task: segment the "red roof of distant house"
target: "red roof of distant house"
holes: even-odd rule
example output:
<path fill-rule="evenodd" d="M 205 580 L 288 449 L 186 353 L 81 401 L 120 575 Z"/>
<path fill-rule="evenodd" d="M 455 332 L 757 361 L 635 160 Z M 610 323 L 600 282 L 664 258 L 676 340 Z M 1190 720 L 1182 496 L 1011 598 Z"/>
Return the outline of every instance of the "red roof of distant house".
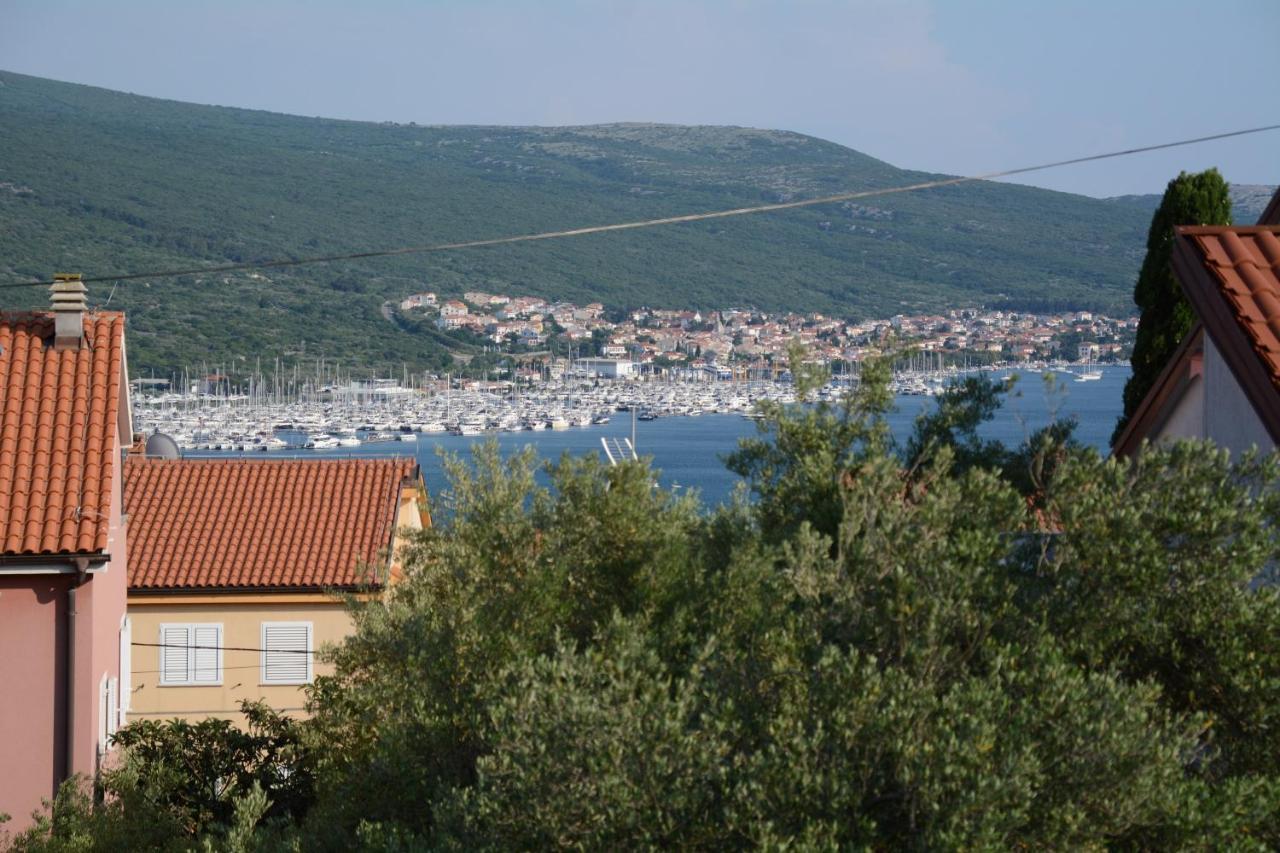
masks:
<path fill-rule="evenodd" d="M 171 591 L 351 588 L 362 584 L 361 567 L 384 564 L 394 535 L 402 487 L 420 476 L 413 459 L 276 460 L 139 458 L 132 455 L 125 462 L 125 507 L 128 512 L 129 588 L 133 591 Z"/>
<path fill-rule="evenodd" d="M 85 315 L 83 347 L 58 351 L 53 348 L 54 320 L 51 312 L 0 313 L 0 556 L 102 554 L 107 550 L 112 488 L 118 454 L 116 439 L 124 355 L 124 316 L 118 312 L 99 312 Z"/>
<path fill-rule="evenodd" d="M 1271 434 L 1280 442 L 1280 226 L 1198 226 L 1177 228 L 1178 238 L 1173 265 L 1189 301 Z"/>

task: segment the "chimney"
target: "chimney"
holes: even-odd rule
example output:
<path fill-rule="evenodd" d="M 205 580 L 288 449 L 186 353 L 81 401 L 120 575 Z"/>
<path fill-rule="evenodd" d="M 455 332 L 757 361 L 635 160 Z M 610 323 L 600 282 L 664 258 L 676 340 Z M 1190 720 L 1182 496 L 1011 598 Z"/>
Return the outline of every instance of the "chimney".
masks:
<path fill-rule="evenodd" d="M 54 350 L 58 351 L 79 349 L 83 338 L 83 318 L 87 308 L 87 289 L 81 280 L 81 274 L 58 273 L 54 277 L 54 282 L 50 289 L 51 295 L 51 304 L 55 317 L 55 329 Z"/>

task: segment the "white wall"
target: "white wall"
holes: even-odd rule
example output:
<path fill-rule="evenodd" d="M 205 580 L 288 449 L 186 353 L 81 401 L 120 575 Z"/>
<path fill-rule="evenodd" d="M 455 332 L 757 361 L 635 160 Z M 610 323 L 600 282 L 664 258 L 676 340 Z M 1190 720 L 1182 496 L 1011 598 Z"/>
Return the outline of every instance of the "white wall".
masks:
<path fill-rule="evenodd" d="M 1254 408 L 1247 398 L 1210 336 L 1206 335 L 1204 362 L 1204 411 L 1205 431 L 1219 446 L 1227 448 L 1235 455 L 1255 446 L 1265 450 L 1274 448 L 1275 444 Z"/>
<path fill-rule="evenodd" d="M 1204 438 L 1206 434 L 1205 411 L 1205 380 L 1202 376 L 1192 378 L 1182 396 L 1176 402 L 1170 415 L 1152 439 L 1153 444 L 1167 443 L 1180 439 L 1192 438 L 1197 439 Z"/>
<path fill-rule="evenodd" d="M 611 378 L 618 378 L 632 375 L 634 366 L 630 361 L 611 359 L 580 359 L 577 364 L 578 368 L 588 374 Z"/>

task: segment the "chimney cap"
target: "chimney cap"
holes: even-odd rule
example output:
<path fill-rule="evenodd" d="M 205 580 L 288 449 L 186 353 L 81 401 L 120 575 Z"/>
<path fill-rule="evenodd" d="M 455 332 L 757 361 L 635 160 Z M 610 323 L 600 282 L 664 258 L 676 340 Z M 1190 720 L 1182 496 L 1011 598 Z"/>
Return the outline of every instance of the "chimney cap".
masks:
<path fill-rule="evenodd" d="M 82 281 L 80 275 L 58 274 L 50 288 L 52 308 L 56 311 L 87 311 L 87 287 Z"/>

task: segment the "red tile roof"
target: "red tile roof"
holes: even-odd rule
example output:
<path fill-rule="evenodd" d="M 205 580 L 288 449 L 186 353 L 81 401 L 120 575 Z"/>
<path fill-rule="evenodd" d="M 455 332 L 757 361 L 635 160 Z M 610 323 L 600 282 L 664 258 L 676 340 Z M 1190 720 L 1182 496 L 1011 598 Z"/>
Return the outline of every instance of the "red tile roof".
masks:
<path fill-rule="evenodd" d="M 413 459 L 271 460 L 138 458 L 130 454 L 125 463 L 125 507 L 128 512 L 129 586 L 131 591 L 197 590 L 312 589 L 358 586 L 361 582 L 360 566 L 383 564 L 393 538 L 402 485 L 421 476 Z"/>
<path fill-rule="evenodd" d="M 53 350 L 54 321 L 51 312 L 0 313 L 0 556 L 101 554 L 107 549 L 113 479 L 119 450 L 116 445 L 124 354 L 124 316 L 118 312 L 99 312 L 85 315 L 85 345 L 78 349 Z"/>
<path fill-rule="evenodd" d="M 1269 368 L 1273 380 L 1280 390 L 1280 229 L 1259 227 L 1230 228 L 1226 227 L 1181 228 L 1179 232 L 1193 240 L 1200 250 L 1205 265 L 1216 277 L 1221 295 L 1226 299 L 1240 326 L 1247 333 L 1255 351 Z"/>
<path fill-rule="evenodd" d="M 1273 434 L 1280 435 L 1280 226 L 1196 226 L 1178 228 L 1179 242 L 1174 260 L 1175 270 L 1192 305 L 1256 409 Z"/>

